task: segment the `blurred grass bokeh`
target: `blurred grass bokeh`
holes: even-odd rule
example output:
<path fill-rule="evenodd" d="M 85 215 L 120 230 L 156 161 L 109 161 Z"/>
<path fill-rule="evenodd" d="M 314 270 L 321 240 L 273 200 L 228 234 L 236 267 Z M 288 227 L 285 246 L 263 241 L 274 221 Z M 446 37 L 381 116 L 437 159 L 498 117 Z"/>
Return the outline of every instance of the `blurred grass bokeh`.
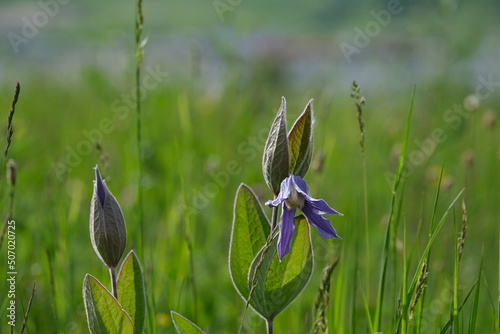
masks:
<path fill-rule="evenodd" d="M 314 277 L 304 292 L 276 321 L 276 333 L 305 333 L 311 329 L 313 304 L 321 278 L 321 269 L 341 255 L 340 268 L 333 273 L 329 324 L 331 332 L 353 333 L 352 321 L 360 334 L 368 331 L 362 292 L 366 292 L 373 315 L 392 187 L 386 176 L 395 172 L 413 85 L 417 87 L 407 155 L 412 171 L 407 177 L 401 215 L 406 222 L 408 243 L 418 240 L 420 254 L 426 242 L 441 165 L 444 169 L 437 214 L 439 218 L 462 187 L 468 214 L 468 232 L 460 269 L 461 302 L 476 280 L 482 252 L 484 256 L 484 270 L 476 326 L 478 333 L 494 332 L 498 320 L 500 137 L 498 127 L 500 72 L 499 4 L 494 1 L 452 1 L 400 2 L 402 10 L 347 62 L 340 46 L 342 42 L 353 44 L 357 31 L 376 19 L 369 12 L 387 9 L 388 1 L 320 1 L 309 4 L 297 0 L 285 2 L 245 1 L 219 16 L 213 1 L 144 1 L 146 44 L 143 76 L 154 70 L 169 73 L 144 93 L 142 126 L 143 132 L 144 249 L 141 257 L 155 323 L 146 327 L 161 333 L 174 333 L 168 316 L 171 309 L 182 313 L 210 333 L 236 333 L 245 305 L 233 287 L 226 267 L 234 196 L 241 181 L 253 187 L 264 203 L 271 195 L 262 179 L 261 158 L 267 132 L 284 95 L 287 99 L 289 122 L 297 117 L 312 97 L 316 116 L 314 167 L 306 176 L 313 194 L 324 199 L 345 216 L 330 218 L 343 240 L 322 240 L 313 232 L 316 262 Z M 0 4 L 0 109 L 4 128 L 16 80 L 23 86 L 14 121 L 14 136 L 9 155 L 19 166 L 15 203 L 18 303 L 26 306 L 34 279 L 38 285 L 27 327 L 31 333 L 88 333 L 81 291 L 84 274 L 91 273 L 107 284 L 108 273 L 94 254 L 89 238 L 88 221 L 94 166 L 99 162 L 104 177 L 123 208 L 129 233 L 128 249 L 138 246 L 136 195 L 138 176 L 135 135 L 135 111 L 129 99 L 133 101 L 134 45 L 134 2 L 60 1 L 57 13 L 15 52 L 8 38 L 9 33 L 21 34 L 23 22 L 42 10 L 37 1 L 10 1 Z M 450 317 L 456 233 L 462 214 L 458 205 L 452 211 L 433 248 L 423 313 L 428 325 L 426 332 L 443 327 Z M 364 108 L 368 193 L 369 231 L 364 229 L 363 174 L 355 106 L 349 95 L 352 81 L 356 79 L 367 102 Z M 390 333 L 401 282 L 402 249 L 390 270 L 383 317 L 384 333 Z M 247 313 L 242 333 L 263 333 L 265 325 L 252 311 Z M 0 283 L 1 320 L 0 333 L 7 332 L 5 312 L 7 282 Z M 2 175 L 0 206 L 3 219 L 9 189 Z M 442 142 L 429 144 L 435 130 L 441 129 Z M 5 248 L 1 249 L 0 268 L 6 268 Z M 366 232 L 371 237 L 368 253 L 363 242 Z M 359 285 L 356 296 L 347 296 L 354 285 Z M 99 141 L 104 153 L 95 150 L 95 141 Z M 404 240 L 401 224 L 397 240 Z M 410 274 L 415 270 L 416 261 L 410 264 Z M 489 93 L 486 99 L 472 95 Z M 492 81 L 489 91 L 483 82 Z M 351 313 L 351 299 L 357 302 Z M 351 272 L 355 262 L 358 273 Z"/>

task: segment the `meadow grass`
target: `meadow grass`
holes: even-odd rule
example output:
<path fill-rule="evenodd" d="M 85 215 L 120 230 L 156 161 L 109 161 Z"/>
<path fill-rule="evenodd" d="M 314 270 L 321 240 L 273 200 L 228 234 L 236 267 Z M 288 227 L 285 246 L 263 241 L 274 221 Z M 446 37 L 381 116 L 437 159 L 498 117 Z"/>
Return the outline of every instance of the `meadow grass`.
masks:
<path fill-rule="evenodd" d="M 338 96 L 334 101 L 319 92 L 316 102 L 316 155 L 323 151 L 326 157 L 321 170 L 312 170 L 308 178 L 311 185 L 346 216 L 332 220 L 344 240 L 337 242 L 315 238 L 316 269 L 313 278 L 301 297 L 276 319 L 275 332 L 288 332 L 289 327 L 307 331 L 314 321 L 313 307 L 323 268 L 338 256 L 340 260 L 332 275 L 330 306 L 325 312 L 331 332 L 365 332 L 372 326 L 385 333 L 396 332 L 401 320 L 401 331 L 417 333 L 416 323 L 422 332 L 440 330 L 446 326 L 451 314 L 460 327 L 455 332 L 466 332 L 469 325 L 479 332 L 498 330 L 497 311 L 493 305 L 498 272 L 496 260 L 498 208 L 495 204 L 493 187 L 498 163 L 494 150 L 499 134 L 483 128 L 480 109 L 457 130 L 448 132 L 450 139 L 438 146 L 435 153 L 404 180 L 404 201 L 397 192 L 395 200 L 383 174 L 399 167 L 392 161 L 391 151 L 402 136 L 402 128 L 387 132 L 385 122 L 397 127 L 397 123 L 374 111 L 383 101 L 372 100 L 364 115 L 367 129 L 368 192 L 370 249 L 365 250 L 364 229 L 363 180 L 351 175 L 362 175 L 356 118 L 346 85 L 346 96 Z M 230 333 L 239 327 L 245 304 L 232 288 L 226 266 L 230 227 L 232 198 L 238 184 L 244 180 L 262 193 L 265 187 L 260 172 L 261 146 L 256 149 L 255 158 L 238 153 L 238 147 L 267 123 L 279 100 L 268 94 L 261 104 L 269 106 L 269 113 L 257 110 L 236 92 L 229 92 L 207 107 L 204 97 L 167 84 L 144 102 L 144 198 L 145 240 L 143 257 L 149 295 L 151 332 L 174 332 L 167 314 L 171 309 L 184 313 L 208 332 Z M 27 304 L 33 280 L 37 279 L 37 290 L 27 328 L 36 332 L 87 332 L 80 293 L 81 279 L 87 271 L 106 281 L 107 274 L 98 261 L 89 261 L 92 251 L 88 238 L 88 212 L 93 166 L 99 157 L 91 153 L 60 182 L 54 174 L 53 163 L 63 158 L 64 147 L 82 140 L 81 129 L 91 128 L 100 114 L 95 108 L 96 94 L 83 88 L 78 96 L 61 86 L 56 94 L 47 91 L 47 105 L 34 106 L 29 90 L 18 107 L 21 111 L 15 118 L 16 132 L 10 154 L 18 162 L 20 179 L 14 218 L 19 222 L 18 239 L 18 249 L 24 272 L 18 283 L 20 295 Z M 127 248 L 137 247 L 140 228 L 135 220 L 136 158 L 128 149 L 136 144 L 130 139 L 131 118 L 126 120 L 101 142 L 108 152 L 110 181 L 122 203 L 130 235 Z M 213 175 L 223 170 L 230 159 L 240 162 L 241 172 L 230 179 L 202 209 L 193 207 L 193 201 L 206 184 L 216 184 Z M 40 117 L 61 106 L 60 92 L 75 101 L 93 101 L 74 104 L 73 113 L 83 116 L 79 123 L 68 122 L 64 130 L 44 132 L 39 138 L 37 128 L 58 128 L 52 117 Z M 467 241 L 459 268 L 457 257 L 458 222 L 461 211 L 459 205 L 448 207 L 463 186 L 468 219 Z M 401 315 L 416 292 L 424 261 L 428 269 L 425 288 L 411 320 Z M 413 121 L 409 136 L 407 152 L 416 148 L 411 138 L 427 133 L 432 126 L 442 126 L 442 120 L 436 117 L 425 124 Z M 263 332 L 263 324 L 250 310 L 246 316 L 242 332 Z M 389 112 L 403 124 L 405 99 L 400 98 Z M 465 147 L 475 152 L 472 168 L 460 160 Z M 395 211 L 392 215 L 407 230 L 392 228 L 388 215 L 391 201 Z M 381 281 L 364 279 L 365 275 L 376 277 L 382 273 L 381 260 L 387 256 L 386 275 Z M 289 99 L 289 106 L 302 105 L 307 96 L 299 92 Z M 414 114 L 422 113 L 423 97 L 416 92 Z M 380 283 L 385 286 L 377 315 L 377 287 Z M 213 135 L 220 124 L 227 124 L 224 137 Z M 465 297 L 473 287 L 475 296 L 461 307 Z M 180 109 L 179 101 L 188 95 L 188 107 Z M 434 243 L 426 249 L 426 228 Z M 98 105 L 113 98 L 112 94 L 96 100 Z M 483 247 L 487 265 L 480 269 L 477 264 L 483 259 Z M 189 112 L 189 121 L 182 120 L 181 112 Z M 301 109 L 289 107 L 290 113 L 297 115 Z M 367 263 L 363 257 L 368 250 L 372 260 Z M 446 178 L 455 180 L 453 184 L 443 185 Z M 117 89 L 109 83 L 108 92 Z M 438 222 L 445 212 L 452 213 Z M 460 98 L 448 96 L 449 102 Z"/>
<path fill-rule="evenodd" d="M 107 272 L 93 254 L 88 235 L 88 217 L 94 166 L 105 154 L 109 164 L 104 172 L 122 206 L 129 231 L 128 249 L 137 248 L 145 271 L 149 310 L 147 333 L 175 333 L 169 317 L 170 309 L 182 313 L 210 333 L 264 333 L 265 323 L 246 307 L 232 286 L 227 267 L 227 260 L 234 194 L 241 181 L 253 186 L 262 203 L 268 200 L 260 166 L 265 139 L 259 139 L 278 108 L 280 95 L 287 96 L 289 119 L 296 118 L 305 102 L 315 98 L 315 161 L 307 179 L 312 189 L 345 215 L 331 220 L 344 240 L 323 240 L 313 233 L 316 266 L 313 277 L 304 292 L 274 323 L 276 333 L 308 333 L 326 326 L 334 333 L 438 333 L 499 333 L 500 312 L 496 294 L 499 285 L 499 234 L 498 179 L 500 133 L 482 120 L 484 115 L 499 102 L 496 96 L 469 113 L 455 130 L 443 118 L 443 113 L 455 103 L 461 104 L 469 92 L 466 84 L 431 82 L 411 94 L 412 84 L 404 85 L 407 93 L 400 96 L 365 84 L 362 90 L 369 95 L 361 123 L 361 107 L 349 99 L 349 82 L 333 82 L 320 88 L 284 86 L 271 75 L 241 83 L 235 70 L 225 80 L 222 95 L 213 97 L 191 82 L 164 82 L 141 103 L 123 119 L 113 118 L 114 129 L 100 138 L 99 147 L 79 156 L 81 161 L 61 175 L 56 164 L 65 161 L 68 150 L 87 140 L 82 130 L 93 130 L 104 117 L 114 118 L 109 105 L 128 87 L 91 70 L 83 80 L 69 87 L 55 80 L 49 84 L 35 73 L 29 86 L 25 88 L 14 120 L 15 134 L 7 156 L 18 161 L 19 182 L 16 186 L 17 198 L 12 216 L 18 224 L 17 236 L 19 301 L 32 307 L 26 329 L 34 333 L 84 333 L 88 332 L 81 296 L 81 280 L 88 271 L 107 283 Z M 137 83 L 141 76 L 141 20 L 136 25 L 136 95 L 141 101 Z M 424 144 L 434 129 L 443 128 L 447 138 L 427 155 Z M 7 84 L 0 87 L 0 101 L 7 101 L 12 93 Z M 9 207 L 9 194 L 0 187 L 2 208 Z M 237 173 L 227 172 L 230 161 L 237 162 Z M 412 154 L 425 155 L 420 163 L 412 163 Z M 359 127 L 365 139 L 359 154 Z M 7 298 L 1 295 L 2 319 Z M 31 301 L 33 280 L 37 282 L 36 293 Z M 0 258 L 2 269 L 6 258 Z"/>

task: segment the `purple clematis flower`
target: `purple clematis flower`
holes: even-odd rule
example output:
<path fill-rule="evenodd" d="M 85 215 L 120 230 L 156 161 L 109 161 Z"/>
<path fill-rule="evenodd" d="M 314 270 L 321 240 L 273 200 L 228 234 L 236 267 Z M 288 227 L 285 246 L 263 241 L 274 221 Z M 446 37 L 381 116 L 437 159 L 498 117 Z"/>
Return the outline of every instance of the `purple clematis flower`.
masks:
<path fill-rule="evenodd" d="M 340 238 L 328 220 L 321 215 L 327 214 L 334 214 L 343 215 L 333 209 L 322 199 L 315 199 L 310 196 L 309 189 L 307 183 L 299 176 L 291 175 L 281 182 L 279 195 L 274 200 L 266 202 L 266 205 L 270 207 L 276 207 L 283 203 L 280 227 L 280 232 L 278 242 L 278 253 L 280 260 L 290 251 L 290 243 L 295 230 L 294 221 L 296 209 L 300 209 L 306 217 L 309 224 L 317 228 L 320 235 L 325 238 Z"/>

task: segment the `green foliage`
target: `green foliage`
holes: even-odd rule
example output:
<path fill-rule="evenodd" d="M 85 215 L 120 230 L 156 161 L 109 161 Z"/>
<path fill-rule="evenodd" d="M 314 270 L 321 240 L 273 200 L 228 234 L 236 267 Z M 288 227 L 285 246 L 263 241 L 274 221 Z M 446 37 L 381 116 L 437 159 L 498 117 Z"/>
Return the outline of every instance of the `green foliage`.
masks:
<path fill-rule="evenodd" d="M 135 333 L 139 334 L 143 332 L 146 316 L 146 294 L 143 273 L 137 256 L 132 249 L 124 260 L 121 266 L 117 281 L 117 287 L 118 299 L 122 307 L 130 316 L 134 323 Z"/>
<path fill-rule="evenodd" d="M 313 115 L 312 100 L 307 104 L 303 113 L 301 114 L 292 127 L 288 136 L 289 151 L 290 157 L 290 174 L 296 175 L 303 178 L 306 174 L 309 168 L 311 162 L 313 149 Z"/>
<path fill-rule="evenodd" d="M 236 196 L 234 207 L 234 214 L 229 255 L 229 264 L 230 274 L 234 285 L 242 297 L 247 300 L 249 296 L 249 269 L 256 256 L 265 244 L 270 231 L 270 225 L 256 196 L 248 186 L 242 184 L 238 189 Z"/>
<path fill-rule="evenodd" d="M 174 325 L 176 329 L 179 334 L 203 334 L 204 332 L 195 324 L 189 320 L 178 313 L 177 313 L 173 311 L 171 313 L 171 317 Z"/>
<path fill-rule="evenodd" d="M 289 174 L 289 153 L 287 133 L 286 110 L 286 101 L 284 97 L 282 97 L 282 101 L 277 115 L 271 127 L 264 149 L 264 153 L 262 167 L 265 181 L 275 195 L 279 193 L 281 181 L 285 179 Z"/>
<path fill-rule="evenodd" d="M 120 304 L 102 284 L 93 276 L 86 274 L 83 284 L 83 296 L 89 329 L 92 334 L 134 334 L 134 326 L 132 320 L 125 310 L 123 310 Z"/>
<path fill-rule="evenodd" d="M 407 243 L 415 245 L 407 264 L 410 284 L 428 241 L 427 231 L 434 232 L 434 224 L 464 186 L 471 224 L 459 274 L 461 332 L 467 332 L 467 316 L 474 310 L 476 333 L 500 333 L 499 263 L 498 146 L 500 135 L 498 128 L 499 102 L 497 90 L 475 112 L 447 113 L 474 92 L 477 76 L 492 69 L 476 63 L 487 64 L 498 21 L 490 4 L 461 3 L 447 16 L 439 15 L 433 3 L 408 4 L 349 65 L 339 55 L 338 43 L 354 34 L 352 28 L 366 22 L 375 4 L 360 3 L 365 10 L 327 1 L 301 6 L 247 2 L 230 13 L 220 27 L 208 1 L 205 11 L 192 11 L 192 4 L 173 3 L 167 11 L 161 2 L 145 2 L 149 47 L 160 50 L 160 56 L 146 52 L 143 69 L 156 65 L 173 72 L 170 79 L 142 95 L 144 230 L 144 252 L 139 253 L 147 282 L 153 333 L 174 333 L 168 310 L 177 309 L 216 333 L 234 332 L 243 322 L 245 333 L 263 333 L 262 321 L 251 311 L 242 319 L 241 299 L 236 295 L 226 268 L 234 192 L 243 180 L 252 187 L 261 202 L 269 199 L 258 163 L 266 138 L 259 130 L 268 125 L 277 97 L 284 94 L 293 106 L 315 97 L 315 153 L 308 175 L 308 184 L 338 206 L 348 219 L 335 228 L 344 239 L 341 249 L 313 234 L 316 266 L 307 289 L 275 320 L 275 333 L 307 332 L 311 327 L 309 314 L 324 266 L 339 255 L 341 260 L 333 274 L 330 307 L 326 315 L 331 333 L 368 333 L 370 317 L 375 311 L 378 282 L 393 185 L 388 185 L 383 175 L 398 168 L 397 156 L 404 131 L 408 95 L 414 81 L 419 87 L 406 151 L 412 170 L 405 179 L 405 199 L 400 207 L 395 201 L 395 219 L 407 220 Z M 28 324 L 30 333 L 88 332 L 85 315 L 81 313 L 82 297 L 76 292 L 86 271 L 106 278 L 106 268 L 97 261 L 89 261 L 88 200 L 92 190 L 90 169 L 100 157 L 91 148 L 99 140 L 109 163 L 103 171 L 113 192 L 120 195 L 122 209 L 129 222 L 129 244 L 138 246 L 140 232 L 136 218 L 137 160 L 133 109 L 122 101 L 122 96 L 131 97 L 136 87 L 127 68 L 114 61 L 121 57 L 102 58 L 112 46 L 127 44 L 130 38 L 121 36 L 124 27 L 131 27 L 131 11 L 116 1 L 102 2 L 92 0 L 83 5 L 93 19 L 90 27 L 86 15 L 66 17 L 79 4 L 69 3 L 18 56 L 7 47 L 1 50 L 4 70 L 0 87 L 0 109 L 5 113 L 0 125 L 5 129 L 14 81 L 21 77 L 23 89 L 14 120 L 14 137 L 8 153 L 19 165 L 13 218 L 18 222 L 16 254 L 24 269 L 17 280 L 20 297 L 25 303 L 34 278 L 38 286 Z M 441 332 L 450 318 L 449 283 L 453 276 L 454 229 L 450 223 L 458 211 L 453 206 L 432 244 L 425 294 L 419 300 L 414 318 L 409 321 L 409 333 Z M 194 45 L 211 46 L 225 67 L 216 84 L 204 70 L 199 77 L 186 79 L 189 66 L 175 66 L 161 43 L 187 26 Z M 403 231 L 392 230 L 382 317 L 383 333 L 395 333 L 403 258 L 397 246 Z M 359 156 L 359 132 L 347 86 L 354 78 L 361 84 L 368 102 L 363 111 L 366 128 L 367 194 L 369 225 L 362 224 L 362 163 Z M 219 31 L 235 33 L 234 40 L 245 40 L 249 30 L 258 42 L 261 37 L 282 41 L 268 24 L 287 32 L 294 43 L 286 43 L 283 57 L 269 53 L 242 61 L 232 38 Z M 60 58 L 41 62 L 36 46 L 48 37 L 53 54 L 67 57 L 68 45 L 76 42 L 92 49 L 99 62 L 84 56 L 84 63 L 62 72 Z M 292 69 L 301 53 L 316 54 L 316 43 L 327 57 L 320 69 L 329 68 L 324 74 L 312 71 L 303 77 Z M 444 129 L 446 138 L 414 165 L 410 153 L 417 157 L 435 129 Z M 7 207 L 9 187 L 1 187 L 0 207 Z M 113 131 L 96 133 L 104 119 L 110 120 Z M 497 117 L 497 126 L 484 127 L 484 115 Z M 483 247 L 486 258 L 481 274 L 476 271 Z M 426 61 L 409 62 L 417 49 Z M 20 10 L 12 0 L 4 15 Z M 307 52 L 293 52 L 307 42 Z M 474 297 L 463 303 L 472 286 Z M 436 188 L 440 191 L 440 201 L 433 201 Z M 6 256 L 0 256 L 0 267 L 5 268 Z M 263 35 L 253 32 L 256 26 L 263 27 Z M 369 247 L 357 240 L 368 236 Z M 116 114 L 115 101 L 125 110 Z M 190 52 L 180 41 L 177 48 Z M 365 252 L 370 254 L 370 261 L 363 261 Z M 458 123 L 446 121 L 451 114 Z M 238 164 L 232 169 L 227 167 L 230 161 Z M 244 271 L 242 285 L 248 290 Z M 179 169 L 186 184 L 182 188 Z M 210 58 L 200 53 L 204 63 Z M 290 108 L 289 117 L 298 116 Z M 436 180 L 442 170 L 442 183 Z M 434 43 L 443 47 L 435 52 Z M 9 300 L 0 294 L 3 304 Z M 372 279 L 364 281 L 367 272 Z"/>
<path fill-rule="evenodd" d="M 268 320 L 272 320 L 288 306 L 303 290 L 309 281 L 313 268 L 313 257 L 309 224 L 303 216 L 295 219 L 296 228 L 290 252 L 280 262 L 277 251 L 277 236 L 273 239 L 271 244 L 263 247 L 261 251 L 257 254 L 250 268 L 249 275 L 249 287 L 252 291 L 250 303 L 255 310 L 264 318 Z"/>

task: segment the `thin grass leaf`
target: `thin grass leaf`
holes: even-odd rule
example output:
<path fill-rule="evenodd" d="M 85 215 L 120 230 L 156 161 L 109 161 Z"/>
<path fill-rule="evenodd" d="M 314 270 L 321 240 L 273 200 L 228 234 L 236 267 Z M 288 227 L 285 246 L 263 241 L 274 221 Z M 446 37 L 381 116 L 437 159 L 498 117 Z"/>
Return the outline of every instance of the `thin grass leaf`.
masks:
<path fill-rule="evenodd" d="M 365 289 L 364 289 L 360 278 L 358 277 L 359 284 L 362 292 L 363 302 L 364 308 L 367 315 L 368 322 L 368 326 L 370 331 L 370 333 L 374 333 L 374 327 L 370 313 L 370 307 Z"/>
<path fill-rule="evenodd" d="M 31 293 L 27 308 L 21 327 L 20 332 L 20 334 L 23 334 L 26 329 L 27 331 L 27 322 L 31 308 L 33 300 L 35 295 L 36 285 L 36 281 L 34 281 L 32 287 Z"/>
<path fill-rule="evenodd" d="M 444 166 L 444 161 L 442 163 L 438 180 L 434 200 L 431 221 L 431 225 L 429 231 L 428 237 L 431 238 L 435 228 L 435 223 L 437 215 L 437 206 L 439 201 L 441 185 L 443 176 Z M 419 312 L 419 316 L 417 320 L 416 332 L 421 334 L 422 318 L 422 312 Z M 426 291 L 425 288 L 422 292 L 421 300 L 420 309 L 421 310 L 425 301 Z M 425 266 L 430 262 L 432 247 L 428 252 L 428 253 L 424 262 Z M 418 288 L 417 291 L 418 294 Z M 422 269 L 423 271 L 423 266 Z"/>
<path fill-rule="evenodd" d="M 476 289 L 472 309 L 471 317 L 469 323 L 469 329 L 468 333 L 470 334 L 474 334 L 475 332 L 477 315 L 478 313 L 479 303 L 480 289 L 481 283 L 480 281 L 483 268 L 484 252 L 484 245 L 482 249 L 482 250 L 480 263 L 478 273 Z"/>
<path fill-rule="evenodd" d="M 403 271 L 402 294 L 402 313 L 401 311 L 402 326 L 401 330 L 402 334 L 406 334 L 408 327 L 408 295 L 406 294 L 407 288 L 408 267 L 407 250 L 407 233 L 406 218 L 403 224 Z"/>
<path fill-rule="evenodd" d="M 454 270 L 453 293 L 453 308 L 451 312 L 453 316 L 452 321 L 452 328 L 454 333 L 459 333 L 460 324 L 459 313 L 459 297 L 458 293 L 459 287 L 458 289 L 459 283 L 459 275 L 460 253 L 460 238 L 455 238 L 455 247 Z M 457 235 L 457 228 L 455 222 L 455 235 Z"/>
<path fill-rule="evenodd" d="M 459 313 L 465 305 L 475 288 L 478 283 L 478 281 L 476 281 L 467 294 L 462 304 L 461 304 L 459 308 Z M 440 334 L 445 334 L 450 328 L 452 324 L 452 320 L 450 318 L 448 321 L 442 329 L 441 328 Z"/>
<path fill-rule="evenodd" d="M 380 275 L 375 315 L 374 326 L 374 331 L 379 331 L 381 326 L 382 309 L 383 305 L 385 283 L 388 259 L 389 255 L 390 237 L 395 206 L 396 194 L 400 183 L 405 162 L 406 153 L 412 114 L 413 110 L 415 91 L 416 88 L 414 87 L 410 104 L 409 111 L 406 123 L 400 157 L 399 160 L 397 173 L 394 179 L 389 218 L 389 222 L 387 226 L 382 257 L 382 267 Z"/>
<path fill-rule="evenodd" d="M 443 215 L 441 219 L 437 225 L 433 233 L 430 237 L 418 264 L 417 269 L 414 276 L 408 292 L 410 299 L 413 294 L 415 290 L 417 284 L 420 271 L 427 256 L 434 242 L 448 215 L 450 211 L 463 193 L 465 189 L 464 187 L 454 199 L 449 206 Z"/>

